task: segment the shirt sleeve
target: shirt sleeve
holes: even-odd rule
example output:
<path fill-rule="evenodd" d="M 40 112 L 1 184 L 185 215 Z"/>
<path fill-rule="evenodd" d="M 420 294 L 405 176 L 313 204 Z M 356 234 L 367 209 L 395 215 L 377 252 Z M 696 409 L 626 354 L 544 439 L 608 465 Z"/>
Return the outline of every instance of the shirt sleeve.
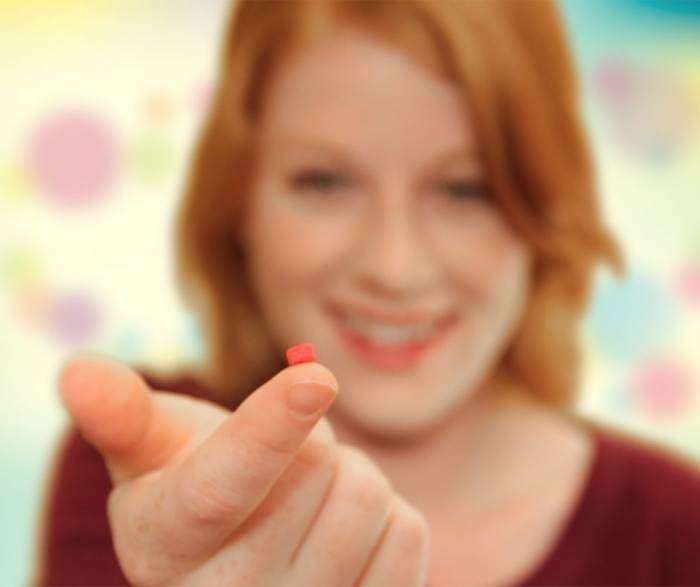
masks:
<path fill-rule="evenodd" d="M 53 464 L 53 474 L 47 478 L 43 511 L 40 519 L 36 575 L 30 587 L 129 587 L 128 582 L 122 572 L 114 551 L 106 508 L 108 496 L 111 490 L 111 480 L 101 455 L 78 432 L 76 428 L 72 427 L 65 433 Z"/>

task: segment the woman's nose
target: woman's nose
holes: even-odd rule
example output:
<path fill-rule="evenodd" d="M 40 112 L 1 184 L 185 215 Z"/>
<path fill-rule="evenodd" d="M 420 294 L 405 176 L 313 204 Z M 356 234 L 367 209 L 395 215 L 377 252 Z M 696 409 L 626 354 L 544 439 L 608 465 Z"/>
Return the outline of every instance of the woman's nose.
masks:
<path fill-rule="evenodd" d="M 367 211 L 368 216 L 355 259 L 358 280 L 362 285 L 396 295 L 414 294 L 428 290 L 436 279 L 437 265 L 431 251 L 425 235 L 421 230 L 421 220 L 407 201 L 408 193 L 395 189 L 389 193 L 383 193 L 380 199 L 381 203 L 372 207 Z"/>

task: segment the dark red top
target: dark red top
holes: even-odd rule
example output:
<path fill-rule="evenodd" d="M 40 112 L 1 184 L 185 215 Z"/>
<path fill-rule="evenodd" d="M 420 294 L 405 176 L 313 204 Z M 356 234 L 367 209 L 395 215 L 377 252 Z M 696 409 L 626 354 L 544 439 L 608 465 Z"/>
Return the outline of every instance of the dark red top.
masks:
<path fill-rule="evenodd" d="M 678 453 L 624 435 L 591 423 L 590 429 L 596 441 L 596 453 L 587 482 L 553 549 L 518 587 L 571 586 L 614 586 L 649 585 L 700 586 L 700 469 Z M 69 428 L 57 450 L 52 475 L 46 487 L 38 565 L 34 587 L 128 586 L 114 554 L 106 512 L 106 500 L 112 485 L 100 454 L 73 429 Z M 142 372 L 147 383 L 154 388 L 212 399 L 200 383 L 188 376 L 165 381 Z"/>

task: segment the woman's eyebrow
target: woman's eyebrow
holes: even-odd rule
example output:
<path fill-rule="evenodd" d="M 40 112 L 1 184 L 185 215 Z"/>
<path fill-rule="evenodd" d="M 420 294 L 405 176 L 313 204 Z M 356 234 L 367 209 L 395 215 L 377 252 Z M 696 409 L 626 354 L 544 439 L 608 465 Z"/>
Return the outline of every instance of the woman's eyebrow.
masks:
<path fill-rule="evenodd" d="M 445 165 L 457 161 L 457 162 L 461 161 L 472 162 L 478 159 L 478 151 L 473 145 L 469 144 L 454 149 L 450 149 L 442 153 L 442 154 L 435 158 L 435 165 Z"/>
<path fill-rule="evenodd" d="M 307 137 L 291 135 L 282 138 L 280 142 L 286 147 L 291 146 L 328 155 L 328 154 L 357 166 L 358 161 L 340 142 L 311 136 Z M 449 148 L 431 159 L 425 169 L 442 168 L 454 163 L 467 163 L 472 164 L 479 161 L 477 150 L 470 144 L 465 144 L 455 148 Z"/>
<path fill-rule="evenodd" d="M 355 158 L 339 143 L 331 140 L 312 137 L 286 136 L 279 141 L 285 147 L 292 147 L 304 149 L 310 151 L 319 152 L 323 154 L 330 154 L 338 158 L 353 162 Z"/>

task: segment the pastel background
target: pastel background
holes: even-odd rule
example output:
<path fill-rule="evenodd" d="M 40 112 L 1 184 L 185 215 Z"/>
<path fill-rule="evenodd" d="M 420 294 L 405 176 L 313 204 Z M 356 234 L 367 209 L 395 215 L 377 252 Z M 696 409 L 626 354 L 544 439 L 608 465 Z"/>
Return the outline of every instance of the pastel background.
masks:
<path fill-rule="evenodd" d="M 54 378 L 65 359 L 78 350 L 91 350 L 165 371 L 201 361 L 203 351 L 197 324 L 177 299 L 172 282 L 172 222 L 197 131 L 206 109 L 227 0 L 60 0 L 0 0 L 0 392 L 3 411 L 0 417 L 0 586 L 23 585 L 29 576 L 46 473 L 57 440 L 69 421 L 58 400 Z M 624 244 L 631 272 L 620 282 L 601 270 L 582 334 L 586 353 L 581 412 L 677 450 L 700 462 L 700 1 L 575 0 L 562 3 L 583 86 L 582 110 L 591 133 L 608 222 Z"/>

